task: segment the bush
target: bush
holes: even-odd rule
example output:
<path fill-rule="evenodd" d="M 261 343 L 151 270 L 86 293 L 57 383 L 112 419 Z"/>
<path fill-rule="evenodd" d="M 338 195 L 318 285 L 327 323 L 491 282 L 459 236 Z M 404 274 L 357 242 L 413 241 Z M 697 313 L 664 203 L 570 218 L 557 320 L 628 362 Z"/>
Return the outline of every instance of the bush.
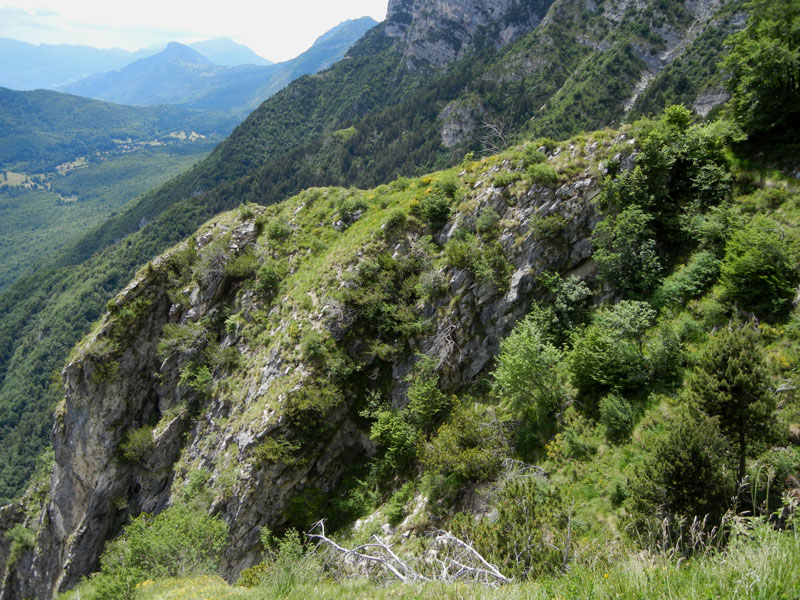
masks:
<path fill-rule="evenodd" d="M 557 171 L 550 165 L 543 163 L 531 164 L 526 170 L 527 179 L 532 183 L 541 185 L 550 186 L 558 182 L 559 177 Z"/>
<path fill-rule="evenodd" d="M 155 516 L 148 514 L 139 515 L 126 527 L 118 538 L 108 543 L 100 558 L 101 567 L 100 573 L 92 577 L 89 588 L 90 593 L 81 595 L 89 600 L 117 600 L 134 598 L 136 584 L 147 579 L 178 577 L 215 573 L 218 568 L 222 552 L 227 539 L 227 525 L 218 517 L 209 515 L 182 504 L 172 506 Z"/>
<path fill-rule="evenodd" d="M 178 385 L 188 387 L 203 398 L 207 399 L 211 394 L 213 386 L 213 376 L 208 366 L 206 365 L 191 362 L 184 365 L 181 369 Z"/>
<path fill-rule="evenodd" d="M 255 462 L 259 467 L 263 467 L 274 464 L 281 464 L 290 466 L 296 463 L 297 459 L 294 455 L 300 448 L 300 444 L 290 442 L 286 439 L 282 437 L 278 439 L 272 437 L 268 437 L 253 449 L 253 457 Z"/>
<path fill-rule="evenodd" d="M 542 163 L 547 160 L 547 156 L 543 153 L 533 144 L 527 144 L 523 152 L 523 167 L 527 169 L 529 167 L 533 165 Z"/>
<path fill-rule="evenodd" d="M 692 256 L 686 265 L 680 268 L 670 275 L 654 293 L 653 301 L 656 306 L 678 306 L 685 305 L 688 300 L 699 297 L 712 286 L 720 271 L 720 261 L 710 252 L 698 252 Z"/>
<path fill-rule="evenodd" d="M 35 532 L 19 523 L 5 533 L 5 539 L 9 544 L 8 548 L 9 552 L 6 564 L 4 565 L 8 570 L 15 564 L 24 551 L 34 547 L 35 543 Z"/>
<path fill-rule="evenodd" d="M 268 299 L 273 297 L 276 293 L 285 274 L 281 264 L 276 261 L 269 259 L 258 270 L 256 282 L 256 288 Z"/>
<path fill-rule="evenodd" d="M 420 201 L 419 209 L 424 220 L 430 226 L 432 230 L 437 231 L 443 227 L 449 219 L 451 210 L 449 200 L 446 196 L 440 193 L 431 193 L 423 196 Z"/>
<path fill-rule="evenodd" d="M 475 227 L 478 234 L 487 235 L 494 231 L 500 219 L 499 215 L 492 207 L 487 207 L 482 210 L 476 221 Z"/>
<path fill-rule="evenodd" d="M 154 443 L 153 429 L 148 426 L 128 431 L 119 447 L 122 458 L 126 461 L 133 463 L 145 463 L 152 453 L 154 448 Z"/>
<path fill-rule="evenodd" d="M 456 177 L 452 175 L 446 175 L 434 182 L 434 189 L 451 199 L 455 199 L 456 194 L 460 186 L 460 183 Z"/>
<path fill-rule="evenodd" d="M 248 278 L 254 275 L 258 267 L 258 260 L 251 250 L 239 255 L 225 265 L 225 275 L 233 279 L 243 279 Z"/>
<path fill-rule="evenodd" d="M 650 294 L 659 280 L 662 268 L 655 247 L 654 233 L 649 226 L 653 217 L 634 205 L 627 207 L 618 215 L 606 217 L 596 227 L 592 237 L 592 242 L 595 249 L 593 257 L 597 264 L 600 276 L 610 284 L 618 292 L 629 297 L 645 297 Z"/>
<path fill-rule="evenodd" d="M 558 522 L 561 516 L 557 498 L 549 487 L 547 480 L 538 476 L 530 476 L 509 481 L 497 494 L 492 507 L 497 516 L 474 518 L 470 515 L 458 514 L 452 523 L 453 533 L 463 539 L 473 540 L 476 548 L 489 562 L 498 566 L 503 573 L 520 578 L 534 578 L 558 572 L 562 564 L 562 554 L 557 546 L 563 544 L 565 535 Z"/>
<path fill-rule="evenodd" d="M 292 232 L 291 228 L 287 220 L 283 217 L 275 217 L 266 224 L 265 231 L 267 237 L 272 240 L 281 240 L 287 238 Z"/>
<path fill-rule="evenodd" d="M 427 271 L 420 276 L 417 286 L 417 292 L 420 297 L 430 302 L 435 299 L 444 295 L 448 289 L 449 285 L 447 279 L 441 271 L 435 270 L 433 271 Z"/>
<path fill-rule="evenodd" d="M 783 226 L 763 216 L 757 216 L 748 227 L 734 233 L 726 247 L 726 253 L 722 263 L 720 280 L 725 298 L 745 310 L 751 311 L 759 317 L 767 319 L 778 319 L 789 312 L 800 278 L 797 266 L 797 255 L 795 239 L 787 235 Z"/>
<path fill-rule="evenodd" d="M 383 225 L 383 229 L 386 231 L 393 231 L 400 229 L 406 225 L 407 219 L 406 213 L 401 209 L 393 209 L 388 216 Z"/>
<path fill-rule="evenodd" d="M 265 598 L 287 598 L 297 586 L 319 582 L 323 570 L 318 560 L 311 554 L 307 552 L 307 548 L 300 533 L 294 529 L 288 530 L 281 539 L 275 539 L 266 525 L 261 531 L 261 539 L 265 549 L 265 558 L 263 562 L 242 572 L 237 585 L 245 587 L 258 587 Z"/>
<path fill-rule="evenodd" d="M 630 403 L 624 398 L 616 394 L 610 394 L 601 399 L 599 404 L 600 422 L 605 425 L 607 438 L 614 443 L 618 443 L 624 441 L 630 433 L 633 426 L 633 409 Z"/>
<path fill-rule="evenodd" d="M 497 366 L 493 374 L 495 390 L 501 400 L 509 403 L 516 413 L 546 431 L 553 425 L 553 420 L 566 398 L 564 383 L 557 368 L 562 358 L 562 354 L 550 341 L 540 325 L 537 313 L 532 313 L 517 324 L 511 334 L 501 342 L 500 353 L 497 359 Z"/>
<path fill-rule="evenodd" d="M 506 187 L 522 179 L 522 175 L 518 172 L 514 171 L 509 172 L 505 171 L 495 173 L 492 183 L 493 187 Z"/>
<path fill-rule="evenodd" d="M 437 495 L 449 495 L 467 484 L 490 480 L 498 474 L 501 468 L 503 459 L 508 456 L 510 448 L 503 430 L 492 414 L 487 414 L 478 407 L 470 405 L 458 405 L 446 423 L 441 426 L 435 435 L 425 447 L 421 462 L 425 470 L 441 482 L 435 491 Z"/>

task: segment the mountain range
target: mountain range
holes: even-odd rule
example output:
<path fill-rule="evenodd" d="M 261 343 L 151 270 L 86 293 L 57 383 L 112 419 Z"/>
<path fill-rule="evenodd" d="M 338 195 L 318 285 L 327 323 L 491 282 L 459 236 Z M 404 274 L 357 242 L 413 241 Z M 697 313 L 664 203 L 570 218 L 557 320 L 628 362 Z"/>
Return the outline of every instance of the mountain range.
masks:
<path fill-rule="evenodd" d="M 0 38 L 0 86 L 18 90 L 55 89 L 74 83 L 87 76 L 120 69 L 135 61 L 157 54 L 163 48 L 155 46 L 135 51 L 127 51 L 119 48 L 101 49 L 81 45 L 59 44 L 34 44 L 6 38 Z M 216 65 L 231 66 L 247 64 L 268 65 L 272 62 L 255 54 L 252 50 L 225 37 L 189 44 Z"/>
<path fill-rule="evenodd" d="M 343 22 L 316 40 L 312 47 L 295 58 L 281 63 L 262 66 L 251 64 L 230 67 L 220 66 L 194 48 L 173 42 L 158 54 L 135 61 L 118 71 L 93 75 L 59 89 L 64 92 L 121 104 L 138 105 L 176 104 L 198 109 L 240 113 L 248 112 L 290 81 L 302 75 L 322 70 L 339 60 L 352 45 L 377 23 L 372 18 L 366 17 Z"/>

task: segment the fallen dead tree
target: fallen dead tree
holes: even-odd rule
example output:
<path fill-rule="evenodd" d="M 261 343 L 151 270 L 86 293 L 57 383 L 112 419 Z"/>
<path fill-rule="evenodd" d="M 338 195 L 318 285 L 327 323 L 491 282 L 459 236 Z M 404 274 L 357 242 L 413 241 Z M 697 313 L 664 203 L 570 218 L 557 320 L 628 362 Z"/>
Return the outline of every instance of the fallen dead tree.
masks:
<path fill-rule="evenodd" d="M 342 546 L 326 536 L 323 521 L 318 521 L 307 534 L 310 539 L 316 541 L 318 547 L 324 546 L 330 549 L 336 557 L 347 564 L 358 567 L 365 567 L 368 573 L 377 568 L 382 572 L 405 583 L 469 581 L 495 587 L 504 584 L 511 583 L 512 579 L 507 577 L 494 565 L 481 556 L 469 542 L 463 540 L 444 530 L 435 530 L 429 533 L 430 541 L 427 549 L 422 556 L 406 559 L 402 558 L 392 549 L 392 545 L 378 535 L 373 535 L 369 542 L 349 549 Z"/>

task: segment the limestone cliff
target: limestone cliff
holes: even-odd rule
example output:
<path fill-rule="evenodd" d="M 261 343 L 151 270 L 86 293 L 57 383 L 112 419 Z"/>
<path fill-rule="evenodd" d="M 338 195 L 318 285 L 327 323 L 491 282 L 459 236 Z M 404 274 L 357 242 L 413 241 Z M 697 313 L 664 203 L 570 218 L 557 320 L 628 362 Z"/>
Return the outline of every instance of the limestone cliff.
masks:
<path fill-rule="evenodd" d="M 478 41 L 494 47 L 503 47 L 535 28 L 545 14 L 553 0 L 538 0 L 534 2 L 521 2 L 517 0 L 482 0 L 478 1 L 454 0 L 390 0 L 388 7 L 386 33 L 391 37 L 396 38 L 408 66 L 412 68 L 421 66 L 440 67 L 460 58 Z"/>
<path fill-rule="evenodd" d="M 536 281 L 544 270 L 593 277 L 589 236 L 598 217 L 593 204 L 604 159 L 633 147 L 625 137 L 601 132 L 549 150 L 545 164 L 552 176 L 534 180 L 524 169 L 524 153 L 519 150 L 416 180 L 402 179 L 374 190 L 311 189 L 275 207 L 246 206 L 212 220 L 191 238 L 147 266 L 110 304 L 102 322 L 74 351 L 62 374 L 67 392 L 54 426 L 55 467 L 34 547 L 23 551 L 5 578 L 2 599 L 45 598 L 70 587 L 95 567 L 104 544 L 129 517 L 143 511 L 157 512 L 181 497 L 192 477 L 202 477 L 212 491 L 211 511 L 222 516 L 231 529 L 222 571 L 229 579 L 260 559 L 259 528 L 290 524 L 302 501 L 330 493 L 350 464 L 375 451 L 359 409 L 368 393 L 389 396 L 396 405 L 404 405 L 407 379 L 420 352 L 437 358 L 442 386 L 454 392 L 487 372 L 502 337 L 545 291 Z M 433 196 L 451 207 L 446 222 L 431 222 L 424 208 Z M 456 241 L 470 247 L 466 262 L 448 258 L 448 246 Z M 621 154 L 623 168 L 631 167 L 632 157 Z"/>

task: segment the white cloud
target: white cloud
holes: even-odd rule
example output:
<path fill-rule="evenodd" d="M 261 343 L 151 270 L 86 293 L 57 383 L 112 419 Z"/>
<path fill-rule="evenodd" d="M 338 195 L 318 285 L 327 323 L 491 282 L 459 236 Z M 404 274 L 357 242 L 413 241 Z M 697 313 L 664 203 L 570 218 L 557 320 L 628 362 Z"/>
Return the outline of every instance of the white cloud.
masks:
<path fill-rule="evenodd" d="M 171 41 L 190 42 L 224 36 L 250 47 L 259 54 L 273 61 L 290 59 L 308 48 L 316 38 L 343 20 L 369 16 L 379 21 L 385 17 L 387 0 L 341 0 L 337 2 L 313 0 L 289 0 L 255 3 L 250 0 L 227 0 L 221 3 L 200 3 L 195 0 L 140 0 L 123 3 L 93 0 L 27 0 L 24 5 L 0 0 L 0 36 L 36 43 L 68 43 L 107 47 L 117 46 L 131 50 Z"/>

